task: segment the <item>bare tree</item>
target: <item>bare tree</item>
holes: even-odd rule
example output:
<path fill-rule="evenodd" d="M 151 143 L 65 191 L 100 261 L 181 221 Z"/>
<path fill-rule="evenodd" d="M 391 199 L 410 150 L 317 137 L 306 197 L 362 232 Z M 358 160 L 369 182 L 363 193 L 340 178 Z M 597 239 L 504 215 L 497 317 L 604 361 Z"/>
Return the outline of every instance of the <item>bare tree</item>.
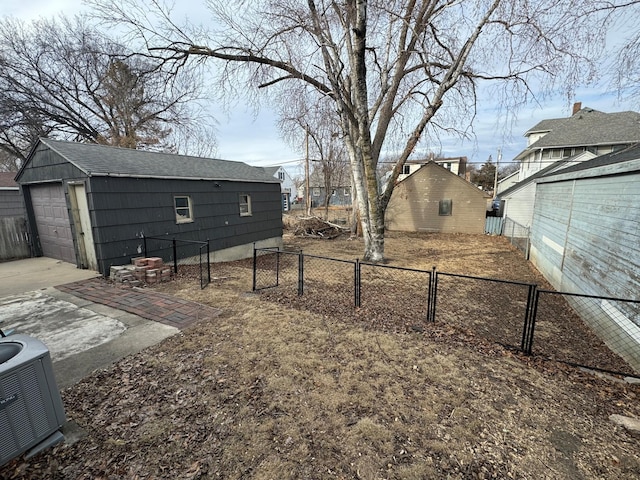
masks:
<path fill-rule="evenodd" d="M 32 144 L 39 136 L 51 136 L 135 148 L 151 148 L 161 150 L 176 150 L 175 132 L 192 126 L 198 119 L 199 83 L 194 71 L 189 72 L 188 78 L 165 75 L 155 62 L 132 55 L 125 47 L 107 37 L 81 19 L 39 20 L 29 24 L 14 19 L 6 18 L 0 22 L 0 148 L 17 159 L 24 160 Z"/>
<path fill-rule="evenodd" d="M 329 108 L 330 104 L 326 102 L 318 102 L 300 95 L 291 101 L 282 103 L 281 114 L 279 125 L 283 137 L 293 146 L 298 146 L 303 142 L 309 141 L 309 155 L 311 163 L 311 177 L 321 182 L 324 189 L 324 196 L 322 204 L 325 210 L 325 220 L 328 216 L 328 210 L 333 188 L 337 186 L 351 185 L 348 159 L 344 143 L 341 138 L 341 128 L 338 116 Z"/>
<path fill-rule="evenodd" d="M 92 0 L 98 16 L 114 22 L 144 42 L 145 54 L 180 70 L 205 57 L 220 60 L 219 85 L 234 92 L 246 85 L 296 93 L 301 89 L 314 92 L 317 98 L 329 103 L 340 119 L 341 133 L 350 160 L 365 242 L 364 259 L 380 262 L 384 257 L 384 213 L 403 165 L 422 140 L 443 132 L 467 135 L 473 119 L 480 81 L 490 82 L 495 91 L 495 101 L 514 108 L 527 102 L 532 93 L 564 87 L 568 96 L 582 80 L 590 79 L 604 30 L 591 28 L 592 17 L 581 13 L 592 10 L 593 0 L 480 0 L 464 1 L 442 0 L 280 0 L 258 1 L 208 0 L 216 29 L 207 36 L 174 23 L 169 10 L 156 0 L 151 2 L 154 7 L 150 15 L 147 4 L 133 0 Z M 385 191 L 380 191 L 376 173 L 378 162 L 391 137 L 404 140 Z"/>

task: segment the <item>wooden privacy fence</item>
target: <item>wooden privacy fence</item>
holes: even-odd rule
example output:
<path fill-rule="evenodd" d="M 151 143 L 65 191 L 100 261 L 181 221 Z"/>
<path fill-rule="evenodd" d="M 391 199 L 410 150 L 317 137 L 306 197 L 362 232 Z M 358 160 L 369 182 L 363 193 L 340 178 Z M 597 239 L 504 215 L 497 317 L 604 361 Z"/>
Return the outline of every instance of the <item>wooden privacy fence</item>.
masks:
<path fill-rule="evenodd" d="M 0 220 L 0 261 L 4 261 L 8 260 L 26 258 L 30 257 L 30 244 L 26 221 L 24 217 L 2 217 Z"/>

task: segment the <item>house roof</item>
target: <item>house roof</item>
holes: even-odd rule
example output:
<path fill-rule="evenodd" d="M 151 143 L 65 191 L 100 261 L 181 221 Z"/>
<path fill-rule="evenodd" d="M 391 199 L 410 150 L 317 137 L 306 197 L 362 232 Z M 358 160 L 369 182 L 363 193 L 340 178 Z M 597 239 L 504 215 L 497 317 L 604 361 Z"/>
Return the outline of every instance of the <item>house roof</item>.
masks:
<path fill-rule="evenodd" d="M 589 152 L 581 152 L 581 153 L 565 159 L 554 162 L 551 164 L 532 175 L 506 189 L 498 194 L 498 197 L 505 197 L 544 176 L 555 172 L 561 169 L 563 172 L 573 167 L 562 168 L 567 164 L 578 160 L 582 156 L 594 157 L 595 155 Z M 588 162 L 590 160 L 587 160 L 577 165 Z"/>
<path fill-rule="evenodd" d="M 438 169 L 442 173 L 449 175 L 453 178 L 458 179 L 454 181 L 462 182 L 468 186 L 471 190 L 476 191 L 480 195 L 486 198 L 491 198 L 491 195 L 490 195 L 462 177 L 452 172 L 448 169 L 439 164 L 434 161 L 430 161 L 423 166 L 423 167 L 408 175 L 404 178 L 397 182 L 398 185 L 402 183 L 407 182 L 411 179 L 415 178 L 416 176 L 424 174 L 427 168 Z"/>
<path fill-rule="evenodd" d="M 622 173 L 630 171 L 640 171 L 640 143 L 636 143 L 628 148 L 596 157 L 592 159 L 572 166 L 557 172 L 551 172 L 542 176 L 543 180 L 552 177 L 555 179 L 560 179 L 577 176 L 581 172 L 586 173 L 593 170 L 594 175 Z"/>
<path fill-rule="evenodd" d="M 263 169 L 268 175 L 273 176 L 279 171 L 281 167 L 279 166 L 265 166 L 267 167 L 262 167 Z"/>
<path fill-rule="evenodd" d="M 605 113 L 589 108 L 582 108 L 570 117 L 561 119 L 551 119 L 543 120 L 526 132 L 525 136 L 535 133 L 549 132 L 529 146 L 515 157 L 520 159 L 533 150 L 550 148 L 583 147 L 603 145 L 609 145 L 630 144 L 640 142 L 640 113 L 629 111 L 614 113 Z"/>
<path fill-rule="evenodd" d="M 0 188 L 5 189 L 18 189 L 18 185 L 15 181 L 16 172 L 0 172 Z"/>
<path fill-rule="evenodd" d="M 253 167 L 241 162 L 130 149 L 96 144 L 61 141 L 42 138 L 40 142 L 62 156 L 88 176 L 113 176 L 143 178 L 218 180 L 269 183 L 279 183 L 278 179 L 268 174 L 261 167 Z"/>
<path fill-rule="evenodd" d="M 452 163 L 459 162 L 459 163 L 468 161 L 466 156 L 460 156 L 458 157 L 428 158 L 424 159 L 420 159 L 406 160 L 405 164 L 421 165 L 425 165 L 430 162 L 439 163 Z"/>

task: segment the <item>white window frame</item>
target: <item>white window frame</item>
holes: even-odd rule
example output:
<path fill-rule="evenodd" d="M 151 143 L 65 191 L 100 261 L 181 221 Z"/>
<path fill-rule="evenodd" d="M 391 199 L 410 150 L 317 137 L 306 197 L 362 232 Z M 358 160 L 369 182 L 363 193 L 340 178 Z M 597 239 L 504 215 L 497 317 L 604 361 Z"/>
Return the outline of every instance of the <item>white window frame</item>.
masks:
<path fill-rule="evenodd" d="M 239 206 L 240 216 L 252 216 L 251 198 L 250 194 L 239 194 Z"/>
<path fill-rule="evenodd" d="M 345 187 L 344 190 L 344 196 L 347 197 L 345 196 L 350 196 L 350 187 Z"/>
<path fill-rule="evenodd" d="M 320 195 L 321 189 L 317 187 L 313 187 L 312 190 L 312 196 L 317 197 L 321 196 Z"/>
<path fill-rule="evenodd" d="M 190 196 L 186 195 L 174 195 L 174 211 L 177 224 L 190 223 L 194 221 L 193 210 L 193 206 L 192 201 Z M 183 200 L 181 199 L 186 199 L 186 205 L 178 205 L 178 200 Z"/>

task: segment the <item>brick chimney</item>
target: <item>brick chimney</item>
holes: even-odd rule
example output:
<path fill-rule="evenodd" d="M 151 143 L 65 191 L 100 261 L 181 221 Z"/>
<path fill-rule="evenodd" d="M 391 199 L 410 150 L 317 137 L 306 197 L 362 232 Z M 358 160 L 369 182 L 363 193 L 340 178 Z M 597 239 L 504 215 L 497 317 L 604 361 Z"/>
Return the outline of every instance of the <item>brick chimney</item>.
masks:
<path fill-rule="evenodd" d="M 575 102 L 573 106 L 572 116 L 573 115 L 574 115 L 579 111 L 580 111 L 582 107 L 582 103 L 580 102 Z"/>

